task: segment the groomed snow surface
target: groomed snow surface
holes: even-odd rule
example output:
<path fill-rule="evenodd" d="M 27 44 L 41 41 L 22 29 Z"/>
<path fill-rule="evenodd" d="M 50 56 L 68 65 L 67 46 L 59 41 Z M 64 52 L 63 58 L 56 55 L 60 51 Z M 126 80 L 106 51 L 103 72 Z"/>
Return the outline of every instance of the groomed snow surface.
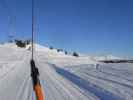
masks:
<path fill-rule="evenodd" d="M 88 57 L 80 57 L 78 58 L 63 54 L 64 53 L 59 53 L 55 50 L 49 50 L 48 48 L 38 45 L 36 45 L 35 56 L 36 66 L 39 68 L 41 85 L 43 92 L 43 93 L 45 100 L 133 100 L 133 64 L 126 63 L 116 64 L 107 64 L 99 63 L 94 60 L 94 61 Z M 32 83 L 30 75 L 30 66 L 31 52 L 26 49 L 19 48 L 17 47 L 13 44 L 3 44 L 5 45 L 0 45 L 0 100 L 36 100 L 35 95 L 33 91 Z"/>

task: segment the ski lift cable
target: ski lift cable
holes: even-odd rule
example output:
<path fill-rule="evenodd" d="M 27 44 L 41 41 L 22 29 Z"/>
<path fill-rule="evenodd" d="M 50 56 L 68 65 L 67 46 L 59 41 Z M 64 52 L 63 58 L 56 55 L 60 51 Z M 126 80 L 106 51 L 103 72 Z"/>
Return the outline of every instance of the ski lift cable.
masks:
<path fill-rule="evenodd" d="M 34 40 L 34 0 L 32 0 L 32 59 L 34 59 L 34 50 L 33 52 L 34 46 L 34 42 L 33 44 Z"/>
<path fill-rule="evenodd" d="M 31 52 L 32 52 L 31 56 L 32 56 L 30 64 L 31 64 L 31 74 L 33 86 L 33 89 L 35 93 L 36 97 L 37 100 L 43 100 L 43 95 L 41 86 L 39 78 L 39 73 L 38 69 L 35 64 L 34 57 L 34 49 L 33 51 L 34 47 L 34 0 L 32 0 L 32 35 L 31 33 L 32 37 L 32 42 L 31 40 L 32 44 L 31 42 L 32 48 Z"/>

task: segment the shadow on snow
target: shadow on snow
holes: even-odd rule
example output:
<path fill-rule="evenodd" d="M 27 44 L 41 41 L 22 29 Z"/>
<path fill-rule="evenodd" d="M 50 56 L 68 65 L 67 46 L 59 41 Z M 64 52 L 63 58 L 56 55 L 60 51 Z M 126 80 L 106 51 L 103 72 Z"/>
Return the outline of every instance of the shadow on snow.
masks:
<path fill-rule="evenodd" d="M 115 95 L 109 92 L 108 91 L 101 88 L 95 85 L 93 85 L 89 82 L 78 76 L 68 71 L 58 67 L 56 65 L 52 64 L 49 65 L 54 68 L 56 72 L 62 76 L 78 86 L 80 88 L 85 89 L 83 90 L 88 91 L 92 93 L 98 97 L 99 98 L 101 99 L 99 100 L 124 100 L 118 96 Z"/>

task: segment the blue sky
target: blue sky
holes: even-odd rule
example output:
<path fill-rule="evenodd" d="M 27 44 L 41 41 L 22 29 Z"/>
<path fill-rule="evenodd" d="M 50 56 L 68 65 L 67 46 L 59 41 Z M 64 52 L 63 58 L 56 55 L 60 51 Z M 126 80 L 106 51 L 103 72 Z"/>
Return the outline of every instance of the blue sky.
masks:
<path fill-rule="evenodd" d="M 133 0 L 35 0 L 35 21 L 36 41 L 41 44 L 46 45 L 51 45 L 56 48 L 60 48 L 65 49 L 69 51 L 75 51 L 91 55 L 101 55 L 112 54 L 112 55 L 129 57 L 133 58 L 133 44 L 132 46 L 133 40 Z M 1 36 L 0 37 L 0 41 L 7 41 L 9 33 L 13 32 L 16 38 L 30 38 L 31 30 L 31 0 L 0 0 L 0 32 Z"/>

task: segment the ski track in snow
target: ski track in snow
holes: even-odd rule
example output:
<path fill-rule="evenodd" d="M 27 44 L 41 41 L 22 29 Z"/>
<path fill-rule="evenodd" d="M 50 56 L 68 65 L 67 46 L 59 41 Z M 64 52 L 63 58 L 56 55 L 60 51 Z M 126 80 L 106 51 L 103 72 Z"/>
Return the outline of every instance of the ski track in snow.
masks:
<path fill-rule="evenodd" d="M 40 75 L 40 79 L 41 85 L 45 99 L 46 100 L 133 100 L 133 74 L 133 70 L 132 65 L 128 65 L 127 69 L 116 65 L 100 65 L 100 69 L 96 69 L 94 64 L 87 63 L 87 59 L 85 62 L 81 59 L 78 60 L 74 58 L 70 57 L 63 57 L 62 55 L 58 56 L 58 54 L 47 50 L 40 50 L 42 51 L 37 51 L 35 57 L 36 65 L 39 69 Z M 30 52 L 24 49 L 9 47 L 0 46 L 0 56 L 1 54 L 0 61 L 0 100 L 35 100 L 35 95 L 33 91 L 32 82 L 30 75 L 30 59 L 31 57 Z M 126 73 L 125 75 L 121 73 Z"/>

